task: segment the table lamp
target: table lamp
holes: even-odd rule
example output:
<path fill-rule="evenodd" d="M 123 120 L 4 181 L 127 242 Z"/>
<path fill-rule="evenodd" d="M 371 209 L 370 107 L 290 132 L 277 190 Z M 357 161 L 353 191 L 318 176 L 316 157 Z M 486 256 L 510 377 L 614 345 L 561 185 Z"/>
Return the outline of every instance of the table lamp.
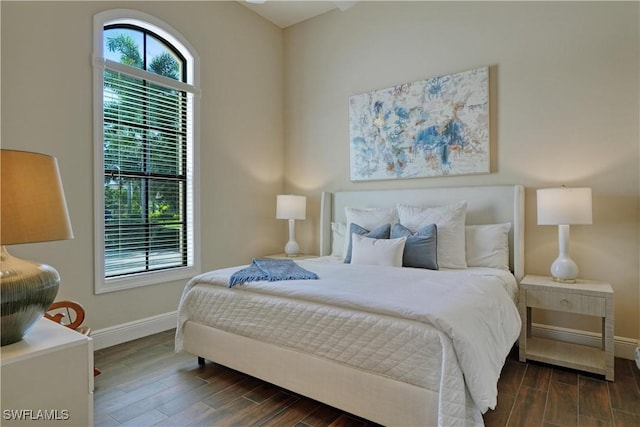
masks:
<path fill-rule="evenodd" d="M 73 238 L 72 232 L 56 158 L 47 155 L 29 152 L 1 149 L 0 154 L 0 170 L 1 174 L 0 189 L 0 253 L 1 345 L 4 346 L 21 340 L 29 330 L 44 314 L 56 297 L 60 279 L 58 272 L 51 266 L 39 264 L 12 256 L 7 251 L 4 245 L 31 243 L 69 239 Z"/>
<path fill-rule="evenodd" d="M 592 197 L 591 188 L 571 188 L 562 187 L 558 188 L 537 189 L 537 224 L 542 225 L 558 225 L 559 255 L 551 267 L 551 273 L 555 281 L 566 283 L 575 283 L 578 275 L 578 268 L 576 264 L 569 256 L 570 225 L 592 224 Z"/>
<path fill-rule="evenodd" d="M 298 243 L 295 240 L 295 219 L 304 220 L 306 217 L 306 196 L 288 195 L 278 195 L 277 198 L 276 217 L 279 219 L 287 219 L 289 222 L 289 239 L 285 246 L 285 253 L 287 256 L 294 257 L 298 255 L 300 251 Z"/>

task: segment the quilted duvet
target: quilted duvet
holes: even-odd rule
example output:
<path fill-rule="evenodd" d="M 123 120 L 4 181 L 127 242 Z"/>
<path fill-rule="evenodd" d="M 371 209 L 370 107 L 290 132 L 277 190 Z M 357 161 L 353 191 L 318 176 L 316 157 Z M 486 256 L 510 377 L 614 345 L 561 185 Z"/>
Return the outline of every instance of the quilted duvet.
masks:
<path fill-rule="evenodd" d="M 505 359 L 520 331 L 520 318 L 514 301 L 517 285 L 510 272 L 483 268 L 432 271 L 420 269 L 344 264 L 319 260 L 298 261 L 301 266 L 318 274 L 320 280 L 309 280 L 272 282 L 258 281 L 231 288 L 227 288 L 229 276 L 240 267 L 217 270 L 196 276 L 185 287 L 179 306 L 176 351 L 182 350 L 182 328 L 187 321 L 193 321 L 232 333 L 322 357 L 339 363 L 428 389 L 439 393 L 439 425 L 482 425 L 481 413 L 496 406 L 498 378 Z"/>

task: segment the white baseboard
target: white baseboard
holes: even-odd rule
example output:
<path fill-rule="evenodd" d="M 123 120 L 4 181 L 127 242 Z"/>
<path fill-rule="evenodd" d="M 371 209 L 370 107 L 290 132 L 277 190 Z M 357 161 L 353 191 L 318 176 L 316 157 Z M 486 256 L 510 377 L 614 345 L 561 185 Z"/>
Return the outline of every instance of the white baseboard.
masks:
<path fill-rule="evenodd" d="M 598 347 L 601 345 L 601 335 L 597 333 L 557 327 L 553 326 L 538 324 L 533 323 L 532 326 L 532 335 L 544 338 L 564 341 L 576 344 Z M 632 360 L 634 359 L 634 352 L 638 342 L 637 340 L 628 338 L 614 336 L 614 353 L 616 357 Z"/>
<path fill-rule="evenodd" d="M 94 351 L 126 342 L 171 329 L 175 328 L 177 324 L 177 311 L 166 313 L 126 323 L 92 331 L 91 336 L 93 340 Z"/>

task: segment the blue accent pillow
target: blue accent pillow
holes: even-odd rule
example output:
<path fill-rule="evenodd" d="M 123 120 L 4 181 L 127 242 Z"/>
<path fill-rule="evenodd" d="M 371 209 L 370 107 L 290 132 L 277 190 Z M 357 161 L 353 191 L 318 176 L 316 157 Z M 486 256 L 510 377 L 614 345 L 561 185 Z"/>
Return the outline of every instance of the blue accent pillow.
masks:
<path fill-rule="evenodd" d="M 384 224 L 377 227 L 370 231 L 352 222 L 350 225 L 349 239 L 349 243 L 347 252 L 343 263 L 351 263 L 352 245 L 352 234 L 355 233 L 366 237 L 378 239 L 389 239 L 390 235 L 391 228 L 391 224 Z"/>
<path fill-rule="evenodd" d="M 439 269 L 437 262 L 437 226 L 434 224 L 428 225 L 415 233 L 411 233 L 409 229 L 400 224 L 394 224 L 391 234 L 391 238 L 407 237 L 403 257 L 403 266 L 435 270 Z"/>

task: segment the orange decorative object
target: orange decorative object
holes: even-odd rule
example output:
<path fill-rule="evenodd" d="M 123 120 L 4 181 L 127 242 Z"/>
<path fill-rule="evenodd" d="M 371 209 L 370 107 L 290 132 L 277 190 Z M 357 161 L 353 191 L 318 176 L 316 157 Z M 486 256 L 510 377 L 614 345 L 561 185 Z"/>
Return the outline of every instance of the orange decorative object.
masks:
<path fill-rule="evenodd" d="M 66 300 L 53 302 L 50 306 L 44 317 L 76 331 L 84 335 L 90 336 L 91 331 L 90 327 L 81 325 L 85 318 L 85 310 L 79 303 L 72 301 L 67 301 Z M 102 373 L 97 369 L 94 368 L 94 377 Z"/>

